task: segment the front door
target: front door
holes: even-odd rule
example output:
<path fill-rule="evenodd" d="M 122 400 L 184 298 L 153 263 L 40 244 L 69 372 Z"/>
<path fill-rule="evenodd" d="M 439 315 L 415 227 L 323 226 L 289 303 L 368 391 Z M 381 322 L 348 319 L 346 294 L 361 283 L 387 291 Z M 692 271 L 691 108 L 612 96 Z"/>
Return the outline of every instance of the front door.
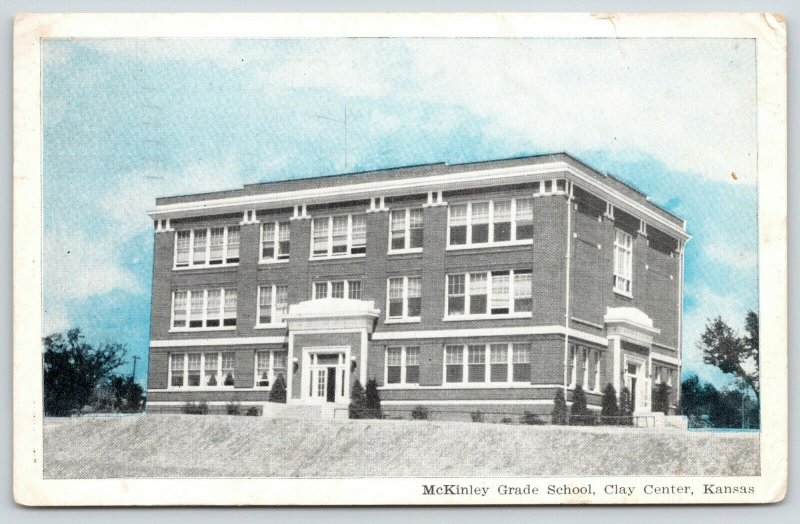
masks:
<path fill-rule="evenodd" d="M 646 391 L 646 382 L 644 361 L 630 359 L 626 359 L 625 385 L 629 390 L 631 397 L 631 403 L 635 411 L 648 411 L 648 405 Z"/>
<path fill-rule="evenodd" d="M 336 402 L 336 382 L 337 368 L 334 366 L 329 366 L 327 369 L 326 392 L 326 402 Z"/>
<path fill-rule="evenodd" d="M 331 403 L 346 401 L 346 376 L 345 353 L 336 351 L 318 351 L 309 354 L 307 371 L 305 373 L 305 377 L 308 399 L 314 402 Z"/>

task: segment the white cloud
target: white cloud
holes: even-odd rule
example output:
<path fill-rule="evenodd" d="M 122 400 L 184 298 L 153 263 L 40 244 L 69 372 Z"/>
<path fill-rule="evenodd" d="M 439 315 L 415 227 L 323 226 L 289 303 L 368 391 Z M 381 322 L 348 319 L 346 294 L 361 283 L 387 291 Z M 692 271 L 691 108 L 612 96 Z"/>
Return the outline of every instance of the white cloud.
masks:
<path fill-rule="evenodd" d="M 732 267 L 736 269 L 747 270 L 752 270 L 758 267 L 758 254 L 756 251 L 745 249 L 740 245 L 736 245 L 720 242 L 716 242 L 707 245 L 703 248 L 706 254 L 712 261 Z"/>

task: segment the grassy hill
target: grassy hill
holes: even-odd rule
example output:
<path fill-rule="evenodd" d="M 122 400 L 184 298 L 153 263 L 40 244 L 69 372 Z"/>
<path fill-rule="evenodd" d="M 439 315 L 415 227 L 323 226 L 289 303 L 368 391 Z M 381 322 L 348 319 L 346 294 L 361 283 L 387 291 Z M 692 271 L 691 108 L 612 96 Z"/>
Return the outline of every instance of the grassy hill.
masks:
<path fill-rule="evenodd" d="M 45 478 L 217 477 L 339 477 L 362 476 L 506 476 L 583 475 L 757 475 L 759 434 L 690 433 L 676 430 L 639 430 L 627 428 L 573 428 L 472 423 L 413 421 L 308 420 L 284 418 L 178 415 L 150 415 L 112 418 L 85 418 L 45 423 L 44 466 Z"/>

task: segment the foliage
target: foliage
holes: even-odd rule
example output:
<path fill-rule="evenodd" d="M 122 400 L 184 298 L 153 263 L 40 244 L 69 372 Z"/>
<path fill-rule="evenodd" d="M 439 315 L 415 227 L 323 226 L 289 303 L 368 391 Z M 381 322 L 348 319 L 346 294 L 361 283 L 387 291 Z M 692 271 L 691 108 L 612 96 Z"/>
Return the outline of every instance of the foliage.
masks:
<path fill-rule="evenodd" d="M 472 422 L 482 422 L 484 421 L 484 417 L 482 412 L 478 410 L 475 411 L 470 413 L 471 418 Z"/>
<path fill-rule="evenodd" d="M 208 414 L 208 405 L 205 401 L 197 403 L 193 402 L 186 402 L 183 407 L 182 410 L 184 414 L 203 415 Z"/>
<path fill-rule="evenodd" d="M 740 390 L 730 389 L 717 390 L 712 384 L 701 382 L 697 375 L 690 375 L 681 385 L 681 413 L 688 418 L 690 427 L 739 428 L 760 428 L 758 400 Z"/>
<path fill-rule="evenodd" d="M 358 379 L 356 379 L 353 384 L 351 391 L 349 409 L 348 407 L 349 418 L 356 419 L 364 418 L 364 415 L 366 407 L 366 395 L 363 387 Z"/>
<path fill-rule="evenodd" d="M 369 418 L 382 419 L 382 414 L 381 401 L 376 380 L 372 378 L 367 381 L 365 396 L 365 410 L 363 418 Z"/>
<path fill-rule="evenodd" d="M 269 401 L 276 403 L 286 403 L 287 393 L 287 388 L 286 381 L 283 374 L 278 374 L 272 384 L 269 395 Z"/>
<path fill-rule="evenodd" d="M 671 389 L 666 383 L 662 382 L 658 384 L 653 393 L 652 404 L 652 411 L 657 412 L 661 412 L 668 416 L 669 412 L 669 401 Z"/>
<path fill-rule="evenodd" d="M 123 412 L 137 412 L 143 410 L 144 396 L 144 390 L 142 386 L 136 382 L 132 376 L 127 376 L 113 375 L 108 382 L 114 397 L 114 409 Z"/>
<path fill-rule="evenodd" d="M 570 419 L 569 421 L 571 425 L 591 425 L 593 418 L 587 407 L 587 401 L 585 393 L 581 385 L 577 385 L 573 391 L 572 404 L 570 411 Z"/>
<path fill-rule="evenodd" d="M 543 425 L 545 422 L 537 415 L 529 411 L 525 411 L 520 418 L 520 423 L 527 425 Z"/>
<path fill-rule="evenodd" d="M 756 313 L 749 311 L 745 319 L 745 335 L 741 336 L 719 316 L 709 321 L 706 325 L 700 341 L 697 345 L 698 349 L 702 351 L 704 363 L 715 366 L 724 373 L 732 375 L 752 391 L 757 400 L 760 395 L 760 380 L 758 367 L 759 349 L 759 319 Z"/>
<path fill-rule="evenodd" d="M 618 413 L 618 424 L 620 425 L 629 426 L 633 424 L 633 413 L 634 409 L 633 402 L 629 389 L 624 386 L 620 391 Z"/>
<path fill-rule="evenodd" d="M 245 414 L 247 416 L 260 416 L 260 412 L 259 408 L 255 406 L 250 406 L 247 410 Z"/>
<path fill-rule="evenodd" d="M 412 420 L 427 420 L 429 416 L 429 410 L 424 406 L 419 405 L 414 407 L 411 413 Z"/>
<path fill-rule="evenodd" d="M 609 382 L 605 388 L 602 401 L 601 418 L 602 423 L 608 425 L 617 425 L 617 417 L 619 413 L 618 406 L 618 402 L 615 387 Z"/>
<path fill-rule="evenodd" d="M 567 407 L 563 389 L 558 389 L 555 394 L 553 410 L 551 416 L 552 424 L 557 425 L 567 425 Z"/>
<path fill-rule="evenodd" d="M 241 413 L 241 405 L 237 402 L 230 402 L 226 404 L 226 413 L 229 415 L 240 415 Z"/>
<path fill-rule="evenodd" d="M 126 346 L 116 343 L 106 343 L 95 347 L 83 341 L 79 328 L 68 330 L 65 338 L 61 333 L 51 334 L 43 339 L 44 346 L 43 365 L 44 407 L 45 414 L 51 416 L 63 416 L 79 410 L 90 402 L 92 395 L 96 388 L 111 377 L 113 371 L 125 362 Z"/>

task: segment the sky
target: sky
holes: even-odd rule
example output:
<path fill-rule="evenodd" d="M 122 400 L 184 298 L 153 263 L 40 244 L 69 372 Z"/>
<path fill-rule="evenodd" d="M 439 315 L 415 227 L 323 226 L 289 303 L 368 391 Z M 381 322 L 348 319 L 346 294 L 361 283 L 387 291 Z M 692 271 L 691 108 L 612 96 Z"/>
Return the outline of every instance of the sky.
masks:
<path fill-rule="evenodd" d="M 747 310 L 758 311 L 755 41 L 740 39 L 284 39 L 280 40 L 122 39 L 114 40 L 45 40 L 43 46 L 43 302 L 43 335 L 79 326 L 89 342 L 124 342 L 131 356 L 139 356 L 136 379 L 146 383 L 154 225 L 146 213 L 160 196 L 240 188 L 243 184 L 437 162 L 462 163 L 563 151 L 642 190 L 656 203 L 684 218 L 692 238 L 686 248 L 682 345 L 684 370 L 722 387 L 731 380 L 703 362 L 696 345 L 707 319 L 718 315 L 740 330 Z M 347 111 L 347 131 L 341 122 Z"/>

